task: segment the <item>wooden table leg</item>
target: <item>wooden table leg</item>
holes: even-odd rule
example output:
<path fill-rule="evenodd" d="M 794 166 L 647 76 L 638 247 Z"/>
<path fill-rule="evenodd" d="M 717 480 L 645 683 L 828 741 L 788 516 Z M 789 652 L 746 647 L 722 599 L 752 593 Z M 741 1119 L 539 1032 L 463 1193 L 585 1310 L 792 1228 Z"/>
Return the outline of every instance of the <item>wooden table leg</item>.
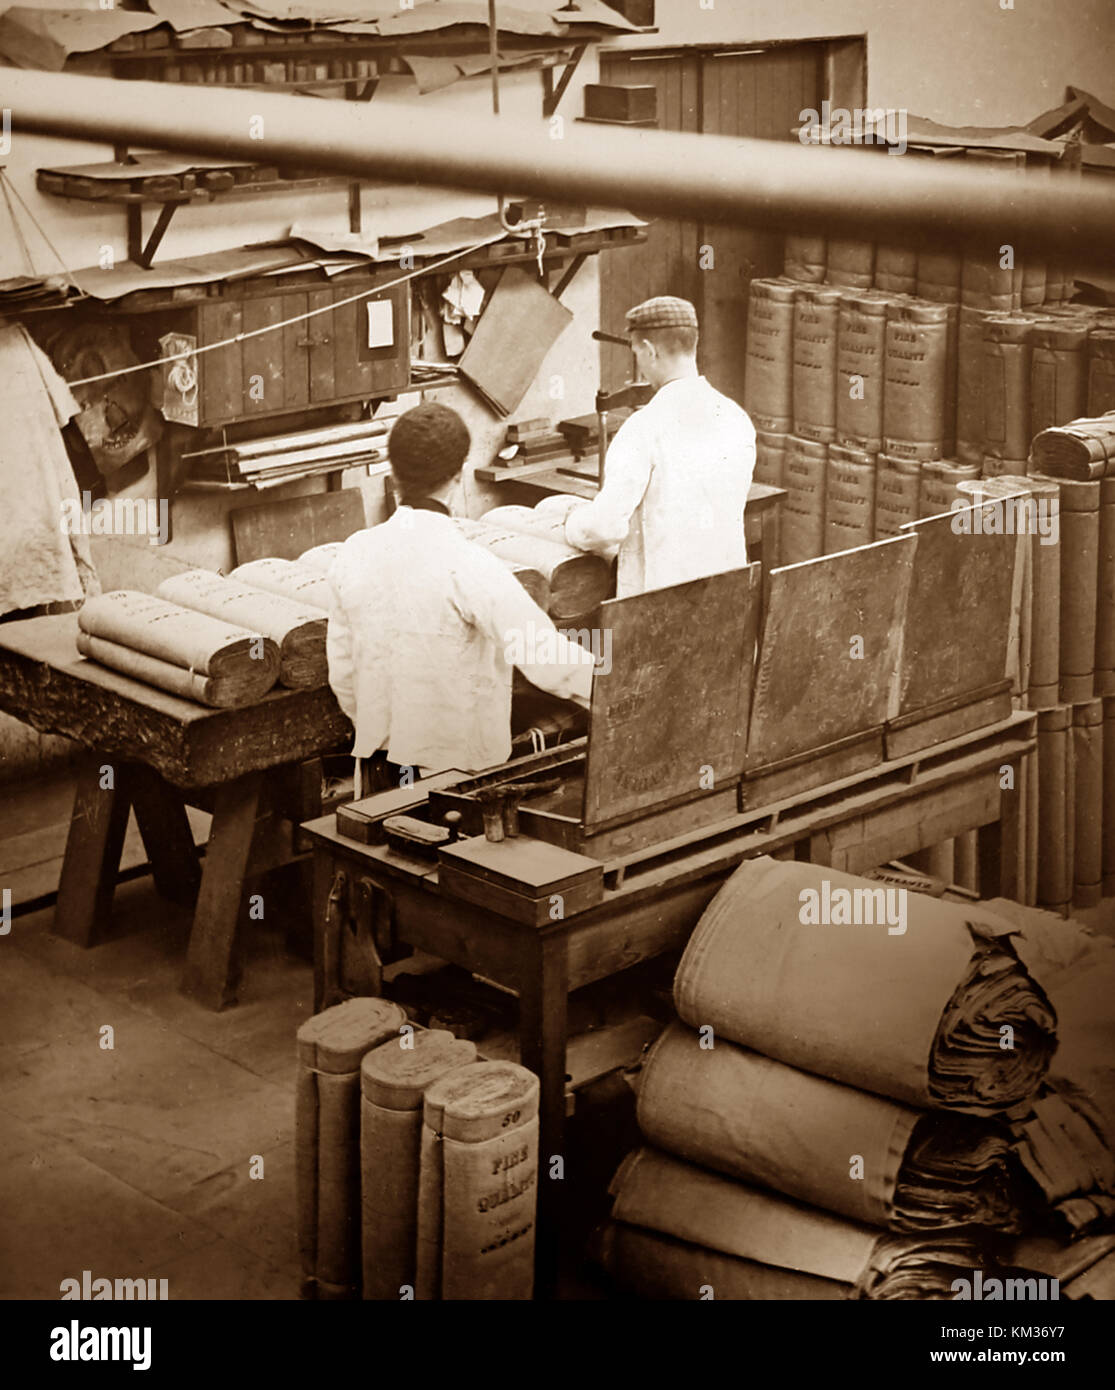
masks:
<path fill-rule="evenodd" d="M 240 915 L 243 886 L 257 821 L 263 812 L 260 804 L 263 775 L 254 772 L 217 788 L 212 823 L 193 926 L 190 937 L 182 992 L 215 1012 L 235 1002 L 238 968 L 236 957 L 236 934 Z"/>
<path fill-rule="evenodd" d="M 560 1214 L 564 1188 L 564 1148 L 568 981 L 567 942 L 563 934 L 551 933 L 530 938 L 520 977 L 520 1054 L 522 1063 L 540 1077 L 539 1159 L 535 1289 L 536 1298 L 552 1298 L 556 1281 Z M 562 1159 L 560 1167 L 553 1160 Z"/>
<path fill-rule="evenodd" d="M 1000 815 L 998 820 L 980 828 L 978 835 L 979 880 L 981 892 L 988 896 L 995 894 L 1020 902 L 1025 902 L 1024 840 L 1022 806 L 1026 791 L 1023 775 L 1024 755 L 1010 761 L 1014 776 L 1013 787 L 1000 789 Z"/>
<path fill-rule="evenodd" d="M 85 761 L 78 775 L 73 809 L 57 897 L 52 932 L 85 948 L 101 940 L 107 927 L 129 813 L 128 779 L 126 766 L 107 764 L 99 758 Z M 113 786 L 102 788 L 102 768 L 111 768 Z"/>
<path fill-rule="evenodd" d="M 128 768 L 128 785 L 137 822 L 159 894 L 172 901 L 191 905 L 197 900 L 201 879 L 201 870 L 190 824 L 182 797 L 152 769 L 139 763 Z"/>

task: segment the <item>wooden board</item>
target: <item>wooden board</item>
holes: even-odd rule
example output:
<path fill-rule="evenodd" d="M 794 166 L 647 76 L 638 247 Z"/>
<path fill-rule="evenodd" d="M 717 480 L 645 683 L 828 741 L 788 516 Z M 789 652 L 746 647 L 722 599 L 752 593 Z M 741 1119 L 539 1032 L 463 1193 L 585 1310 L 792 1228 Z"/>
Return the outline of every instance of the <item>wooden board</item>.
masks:
<path fill-rule="evenodd" d="M 471 381 L 498 412 L 507 415 L 517 408 L 535 378 L 548 352 L 574 316 L 532 276 L 516 266 L 506 268 L 482 313 L 476 329 L 458 363 L 461 375 Z"/>
<path fill-rule="evenodd" d="M 746 760 L 749 772 L 881 726 L 889 714 L 900 649 L 901 624 L 917 546 L 912 537 L 900 537 L 775 570 L 770 575 L 770 601 L 761 645 Z"/>
<path fill-rule="evenodd" d="M 294 560 L 307 549 L 330 542 L 343 541 L 366 524 L 362 493 L 357 489 L 342 489 L 335 492 L 321 493 L 236 509 L 231 514 L 236 565 L 267 557 L 276 557 Z"/>
<path fill-rule="evenodd" d="M 980 510 L 975 508 L 963 513 L 948 513 L 903 525 L 902 532 L 917 535 L 918 545 L 906 609 L 899 683 L 898 716 L 944 703 L 967 692 L 980 692 L 1001 682 L 1006 676 L 1016 544 L 1016 536 L 976 534 L 954 529 L 956 518 Z"/>
<path fill-rule="evenodd" d="M 737 782 L 742 773 L 760 600 L 760 566 L 754 565 L 682 584 L 606 602 L 600 607 L 600 626 L 611 638 L 611 671 L 594 675 L 591 700 L 583 820 L 586 834 L 654 808 L 699 797 Z"/>

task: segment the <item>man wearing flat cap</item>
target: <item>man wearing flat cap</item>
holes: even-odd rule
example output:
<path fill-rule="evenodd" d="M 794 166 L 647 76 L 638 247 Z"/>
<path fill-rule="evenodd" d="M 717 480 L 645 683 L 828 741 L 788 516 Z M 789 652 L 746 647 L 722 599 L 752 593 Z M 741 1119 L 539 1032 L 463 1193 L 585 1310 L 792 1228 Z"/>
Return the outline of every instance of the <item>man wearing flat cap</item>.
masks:
<path fill-rule="evenodd" d="M 477 771 L 507 761 L 511 751 L 510 728 L 512 673 L 508 649 L 547 653 L 550 659 L 515 662 L 530 681 L 549 693 L 587 705 L 594 661 L 589 651 L 561 635 L 500 559 L 465 537 L 451 518 L 463 499 L 461 473 L 470 445 L 468 429 L 454 410 L 429 402 L 400 416 L 388 439 L 388 454 L 399 503 L 387 522 L 355 533 L 344 543 L 328 575 L 334 593 L 327 633 L 328 679 L 340 705 L 355 725 L 354 758 L 372 760 L 372 791 L 400 784 L 401 769 Z"/>
<path fill-rule="evenodd" d="M 626 313 L 627 330 L 640 375 L 656 389 L 652 400 L 625 421 L 608 446 L 603 487 L 589 504 L 572 509 L 566 519 L 566 539 L 577 548 L 607 555 L 618 553 L 618 597 L 685 582 L 746 564 L 743 514 L 755 465 L 755 429 L 743 408 L 708 384 L 697 368 L 698 321 L 694 306 L 687 300 L 665 296 L 646 301 Z"/>

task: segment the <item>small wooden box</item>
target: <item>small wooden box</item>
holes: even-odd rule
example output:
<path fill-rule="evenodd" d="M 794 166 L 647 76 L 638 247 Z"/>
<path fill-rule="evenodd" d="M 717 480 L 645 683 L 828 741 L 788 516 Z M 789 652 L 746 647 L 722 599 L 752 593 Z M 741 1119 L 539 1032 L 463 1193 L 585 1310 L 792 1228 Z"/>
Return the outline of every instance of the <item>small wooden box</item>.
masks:
<path fill-rule="evenodd" d="M 519 836 L 495 842 L 477 836 L 438 850 L 438 883 L 442 891 L 531 926 L 543 926 L 595 907 L 603 898 L 603 863 L 531 837 Z"/>
<path fill-rule="evenodd" d="M 627 123 L 644 123 L 657 121 L 657 88 L 653 85 L 587 84 L 584 89 L 584 114 L 586 119 L 593 120 Z"/>

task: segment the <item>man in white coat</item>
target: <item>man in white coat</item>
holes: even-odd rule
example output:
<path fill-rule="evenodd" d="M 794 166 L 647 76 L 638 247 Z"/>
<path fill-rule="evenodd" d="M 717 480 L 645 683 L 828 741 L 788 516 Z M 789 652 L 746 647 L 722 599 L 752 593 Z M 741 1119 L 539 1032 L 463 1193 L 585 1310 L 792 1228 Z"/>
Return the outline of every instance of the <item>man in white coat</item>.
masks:
<path fill-rule="evenodd" d="M 452 518 L 463 499 L 461 473 L 471 442 L 465 424 L 453 410 L 431 402 L 407 412 L 397 421 L 388 440 L 388 454 L 400 504 L 388 521 L 347 538 L 329 573 L 333 596 L 327 635 L 329 682 L 340 704 L 355 726 L 353 757 L 376 760 L 372 791 L 397 784 L 401 768 L 418 768 L 422 775 L 452 768 L 473 772 L 507 761 L 511 750 L 510 715 L 513 664 L 539 688 L 587 707 L 594 663 L 591 653 L 562 635 L 499 559 L 462 535 Z M 543 653 L 543 660 L 522 660 L 512 653 Z"/>
<path fill-rule="evenodd" d="M 745 410 L 710 385 L 697 369 L 698 320 L 694 306 L 684 298 L 656 297 L 630 310 L 625 318 L 639 373 L 656 389 L 652 400 L 623 423 L 608 447 L 603 486 L 593 501 L 572 509 L 566 517 L 566 539 L 577 548 L 609 556 L 618 553 L 617 596 L 622 597 L 743 566 L 747 561 L 742 517 L 755 466 L 755 430 Z"/>

